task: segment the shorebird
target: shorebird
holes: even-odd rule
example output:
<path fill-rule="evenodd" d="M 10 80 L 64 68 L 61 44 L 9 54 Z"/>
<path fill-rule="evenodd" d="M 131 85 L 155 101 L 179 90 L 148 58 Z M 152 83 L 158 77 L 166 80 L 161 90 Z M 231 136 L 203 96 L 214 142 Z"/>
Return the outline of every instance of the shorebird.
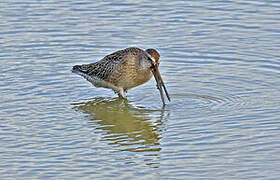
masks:
<path fill-rule="evenodd" d="M 90 64 L 76 65 L 72 67 L 72 72 L 82 76 L 90 82 L 96 87 L 100 87 L 112 89 L 121 98 L 126 98 L 126 92 L 130 89 L 145 83 L 151 79 L 153 75 L 157 84 L 157 88 L 159 89 L 161 98 L 163 105 L 165 105 L 165 100 L 163 94 L 163 88 L 168 100 L 170 101 L 170 98 L 159 71 L 159 62 L 160 56 L 158 52 L 154 49 L 150 49 L 144 50 L 134 47 L 130 47 L 122 50 L 120 50 L 106 56 L 99 61 Z"/>

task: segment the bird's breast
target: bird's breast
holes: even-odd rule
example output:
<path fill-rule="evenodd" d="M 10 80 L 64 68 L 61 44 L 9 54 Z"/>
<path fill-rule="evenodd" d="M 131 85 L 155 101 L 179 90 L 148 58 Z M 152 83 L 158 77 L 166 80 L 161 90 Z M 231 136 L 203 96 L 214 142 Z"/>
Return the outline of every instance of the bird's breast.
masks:
<path fill-rule="evenodd" d="M 146 70 L 146 71 L 139 72 L 136 77 L 135 79 L 135 83 L 137 86 L 145 83 L 150 80 L 153 75 L 151 71 L 150 70 Z"/>
<path fill-rule="evenodd" d="M 126 72 L 126 74 L 119 82 L 119 86 L 121 86 L 125 89 L 130 89 L 134 87 L 138 86 L 145 83 L 150 80 L 152 76 L 153 76 L 151 71 L 149 70 L 138 70 L 140 71 L 136 71 Z"/>

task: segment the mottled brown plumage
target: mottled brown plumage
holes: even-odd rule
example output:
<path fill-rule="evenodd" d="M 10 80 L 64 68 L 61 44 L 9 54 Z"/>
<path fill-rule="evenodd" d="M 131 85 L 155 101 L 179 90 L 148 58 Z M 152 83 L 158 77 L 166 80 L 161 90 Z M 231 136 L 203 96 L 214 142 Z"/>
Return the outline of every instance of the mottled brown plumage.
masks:
<path fill-rule="evenodd" d="M 169 100 L 168 94 L 161 78 L 158 69 L 160 55 L 156 50 L 152 49 L 143 50 L 135 47 L 132 47 L 121 50 L 115 52 L 111 54 L 106 56 L 99 61 L 94 63 L 81 65 L 77 65 L 73 67 L 72 72 L 76 73 L 84 77 L 94 85 L 94 86 L 99 87 L 109 88 L 115 91 L 121 97 L 125 98 L 126 91 L 132 88 L 140 85 L 150 80 L 153 75 L 153 73 L 158 84 L 158 87 L 161 93 L 161 97 L 165 105 L 164 100 L 162 94 L 162 88 L 163 86 L 167 96 Z"/>

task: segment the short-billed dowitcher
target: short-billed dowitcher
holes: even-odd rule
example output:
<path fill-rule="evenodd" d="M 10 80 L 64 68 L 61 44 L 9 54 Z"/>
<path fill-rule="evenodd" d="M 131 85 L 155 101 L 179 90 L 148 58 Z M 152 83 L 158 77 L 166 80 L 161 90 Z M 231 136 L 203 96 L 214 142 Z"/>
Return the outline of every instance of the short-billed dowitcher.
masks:
<path fill-rule="evenodd" d="M 150 49 L 144 50 L 134 47 L 130 47 L 122 50 L 117 51 L 111 54 L 104 57 L 104 58 L 97 62 L 89 64 L 77 65 L 73 66 L 72 72 L 78 74 L 82 76 L 90 82 L 96 87 L 100 87 L 112 89 L 115 92 L 122 98 L 126 98 L 126 94 L 127 90 L 145 83 L 150 80 L 153 75 L 157 83 L 157 88 L 159 89 L 161 98 L 164 106 L 165 102 L 163 95 L 163 88 L 169 101 L 170 101 L 170 98 L 159 71 L 159 60 L 160 56 L 158 52 L 154 49 Z"/>

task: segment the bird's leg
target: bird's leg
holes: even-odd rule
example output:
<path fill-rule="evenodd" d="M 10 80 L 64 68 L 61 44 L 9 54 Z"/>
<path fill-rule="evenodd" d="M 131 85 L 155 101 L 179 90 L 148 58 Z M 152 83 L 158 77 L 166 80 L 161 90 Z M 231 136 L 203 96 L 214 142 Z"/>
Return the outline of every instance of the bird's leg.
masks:
<path fill-rule="evenodd" d="M 119 88 L 118 92 L 117 92 L 119 97 L 125 99 L 126 99 L 126 93 L 125 95 L 126 91 L 122 88 Z"/>

